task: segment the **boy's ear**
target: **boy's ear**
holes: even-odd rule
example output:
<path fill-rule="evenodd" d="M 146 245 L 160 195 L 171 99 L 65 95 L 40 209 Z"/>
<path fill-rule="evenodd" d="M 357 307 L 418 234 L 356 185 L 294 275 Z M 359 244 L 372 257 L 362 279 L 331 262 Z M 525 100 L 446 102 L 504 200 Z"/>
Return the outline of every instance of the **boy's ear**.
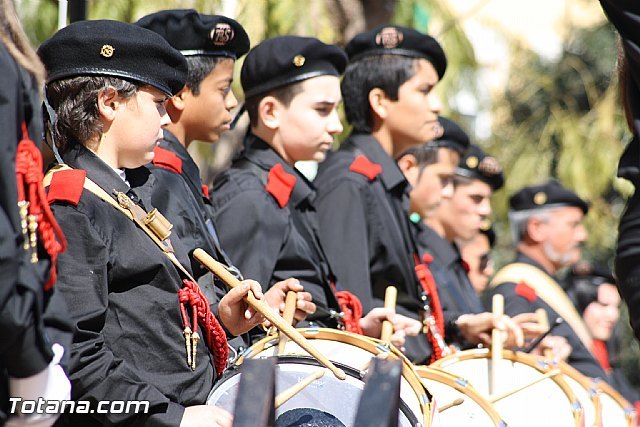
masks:
<path fill-rule="evenodd" d="M 104 89 L 99 91 L 97 98 L 98 111 L 101 117 L 106 120 L 111 121 L 115 118 L 115 114 L 117 109 L 122 105 L 122 101 L 120 98 L 116 89 L 112 87 L 108 87 Z"/>
<path fill-rule="evenodd" d="M 387 116 L 387 106 L 390 101 L 386 94 L 382 89 L 378 88 L 373 88 L 368 95 L 368 99 L 370 107 L 374 114 L 381 119 L 385 119 Z"/>
<path fill-rule="evenodd" d="M 167 102 L 167 107 L 171 106 L 174 110 L 183 111 L 186 105 L 185 100 L 188 96 L 192 95 L 190 87 L 185 86 L 185 87 L 172 97 L 169 98 Z"/>
<path fill-rule="evenodd" d="M 405 154 L 397 160 L 398 167 L 399 167 L 407 179 L 408 182 L 413 186 L 415 186 L 417 180 L 418 172 L 418 165 L 417 160 L 415 156 L 411 154 Z"/>
<path fill-rule="evenodd" d="M 281 110 L 283 106 L 275 97 L 271 96 L 266 96 L 259 102 L 258 111 L 259 121 L 263 123 L 263 125 L 269 129 L 273 130 L 277 129 L 280 125 L 280 116 Z"/>

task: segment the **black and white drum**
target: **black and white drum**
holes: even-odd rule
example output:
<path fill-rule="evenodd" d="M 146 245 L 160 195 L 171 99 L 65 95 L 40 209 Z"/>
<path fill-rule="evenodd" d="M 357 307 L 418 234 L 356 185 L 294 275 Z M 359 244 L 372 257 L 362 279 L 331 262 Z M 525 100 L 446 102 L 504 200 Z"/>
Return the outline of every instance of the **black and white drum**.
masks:
<path fill-rule="evenodd" d="M 276 417 L 291 409 L 300 408 L 311 408 L 326 412 L 336 417 L 346 426 L 353 425 L 361 393 L 364 387 L 364 375 L 373 357 L 399 359 L 403 360 L 403 376 L 401 382 L 401 398 L 399 426 L 424 426 L 439 425 L 431 416 L 431 399 L 409 361 L 394 347 L 385 345 L 378 340 L 339 330 L 319 328 L 298 329 L 316 348 L 347 374 L 347 380 L 339 380 L 327 369 L 323 367 L 295 343 L 288 341 L 282 353 L 278 354 L 279 336 L 268 336 L 255 344 L 244 352 L 234 367 L 230 369 L 216 385 L 209 395 L 207 402 L 224 408 L 232 413 L 240 377 L 240 366 L 246 358 L 277 357 L 276 395 L 314 374 L 320 369 L 325 371 L 322 377 L 313 381 L 276 410 Z"/>

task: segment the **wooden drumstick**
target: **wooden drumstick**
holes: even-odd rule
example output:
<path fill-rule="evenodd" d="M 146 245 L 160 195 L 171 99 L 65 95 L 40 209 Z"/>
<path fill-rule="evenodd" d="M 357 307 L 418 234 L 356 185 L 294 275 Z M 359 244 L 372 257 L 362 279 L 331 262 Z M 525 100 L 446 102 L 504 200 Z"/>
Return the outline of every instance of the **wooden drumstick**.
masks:
<path fill-rule="evenodd" d="M 559 369 L 553 369 L 540 377 L 529 383 L 504 393 L 500 395 L 494 396 L 492 395 L 487 398 L 492 404 L 500 400 L 510 396 L 521 391 L 538 383 L 546 379 L 547 379 L 562 373 Z"/>
<path fill-rule="evenodd" d="M 547 313 L 544 308 L 539 308 L 535 310 L 538 323 L 546 330 L 548 331 L 550 327 Z M 549 348 L 543 349 L 543 356 L 548 359 L 553 359 L 553 351 Z"/>
<path fill-rule="evenodd" d="M 297 293 L 294 291 L 288 291 L 286 295 L 285 302 L 285 308 L 283 314 L 283 318 L 285 322 L 292 325 L 296 308 L 297 300 Z M 284 353 L 286 344 L 288 340 L 287 336 L 283 333 L 279 334 L 279 339 L 278 350 L 277 354 L 280 355 Z"/>
<path fill-rule="evenodd" d="M 461 405 L 464 401 L 464 398 L 460 397 L 458 397 L 452 401 L 438 408 L 438 412 L 441 413 L 450 408 Z"/>
<path fill-rule="evenodd" d="M 385 293 L 384 308 L 392 310 L 395 314 L 395 309 L 397 297 L 397 288 L 394 286 L 387 286 Z M 387 344 L 390 344 L 390 340 L 393 333 L 393 326 L 392 321 L 386 320 L 382 324 L 381 335 L 380 340 Z"/>
<path fill-rule="evenodd" d="M 491 395 L 498 390 L 499 365 L 502 358 L 503 346 L 503 332 L 495 327 L 492 331 L 491 356 L 490 390 Z M 492 308 L 494 317 L 501 318 L 504 314 L 504 297 L 500 294 L 494 294 L 492 301 Z"/>
<path fill-rule="evenodd" d="M 325 370 L 321 368 L 316 371 L 303 379 L 299 382 L 293 385 L 277 395 L 275 399 L 275 403 L 274 405 L 275 409 L 279 408 L 283 404 L 305 388 L 314 381 L 320 378 L 324 375 Z"/>
<path fill-rule="evenodd" d="M 342 380 L 346 379 L 346 375 L 343 370 L 337 367 L 326 357 L 321 353 L 298 331 L 290 324 L 285 321 L 279 314 L 274 313 L 264 300 L 258 300 L 250 290 L 244 300 L 255 310 L 262 315 L 283 333 L 320 362 L 324 366 L 328 368 L 337 378 Z M 198 248 L 193 253 L 194 258 L 232 288 L 241 286 L 241 282 L 226 269 L 224 265 L 215 260 L 202 249 Z"/>

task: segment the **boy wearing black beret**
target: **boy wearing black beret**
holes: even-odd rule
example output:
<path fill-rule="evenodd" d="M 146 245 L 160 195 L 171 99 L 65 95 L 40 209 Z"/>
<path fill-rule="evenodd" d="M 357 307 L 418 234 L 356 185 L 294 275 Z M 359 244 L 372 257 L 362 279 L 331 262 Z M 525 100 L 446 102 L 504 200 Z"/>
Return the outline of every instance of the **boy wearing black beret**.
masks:
<path fill-rule="evenodd" d="M 257 279 L 266 290 L 276 282 L 294 276 L 312 296 L 318 310 L 308 320 L 326 327 L 336 327 L 342 323 L 349 330 L 379 337 L 381 321 L 390 314 L 379 310 L 361 319 L 350 314 L 360 311 L 352 304 L 358 304 L 357 300 L 335 291 L 339 286 L 318 239 L 316 213 L 313 205 L 315 188 L 295 167 L 296 161 L 307 160 L 321 161 L 333 143 L 334 136 L 343 130 L 336 109 L 341 100 L 339 78 L 348 60 L 342 49 L 313 38 L 293 36 L 282 36 L 263 41 L 248 54 L 241 72 L 241 79 L 246 98 L 245 105 L 249 115 L 251 128 L 244 141 L 244 150 L 234 161 L 231 168 L 220 176 L 215 184 L 213 205 L 216 224 L 222 225 L 218 231 L 222 243 L 247 276 Z M 349 310 L 343 310 L 345 302 L 351 303 Z M 397 328 L 406 327 L 398 318 Z M 342 310 L 346 313 L 344 319 L 339 315 Z"/>
<path fill-rule="evenodd" d="M 167 112 L 172 120 L 163 130 L 163 137 L 156 149 L 153 162 L 149 166 L 155 178 L 152 195 L 152 203 L 173 225 L 172 232 L 179 236 L 190 256 L 194 275 L 211 303 L 216 303 L 227 291 L 226 285 L 214 281 L 213 275 L 191 256 L 195 248 L 200 248 L 224 264 L 238 277 L 242 277 L 241 271 L 235 266 L 219 242 L 217 229 L 213 222 L 208 187 L 202 183 L 199 169 L 187 149 L 194 140 L 214 143 L 229 129 L 232 119 L 231 110 L 237 106 L 237 101 L 231 88 L 235 61 L 249 51 L 249 38 L 243 27 L 233 19 L 224 16 L 203 14 L 191 9 L 179 10 L 164 10 L 142 17 L 136 24 L 158 33 L 185 56 L 188 69 L 185 87 L 166 102 Z M 279 283 L 265 298 L 277 310 L 287 290 L 299 291 L 300 309 L 296 311 L 296 319 L 303 319 L 307 310 L 313 309 L 303 300 L 311 298 L 295 280 L 289 279 Z M 236 347 L 247 345 L 240 338 L 231 342 Z"/>
<path fill-rule="evenodd" d="M 427 335 L 407 340 L 407 354 L 415 363 L 425 363 L 434 354 L 437 358 L 448 350 L 442 339 L 444 329 L 441 311 L 435 301 L 437 291 L 424 281 L 424 265 L 409 222 L 410 185 L 393 159 L 409 148 L 440 137 L 443 130 L 437 118 L 441 105 L 433 90 L 445 72 L 447 61 L 443 50 L 435 39 L 412 29 L 395 26 L 384 26 L 355 36 L 346 47 L 350 62 L 341 85 L 347 118 L 353 127 L 353 134 L 321 165 L 315 182 L 318 188 L 317 208 L 320 225 L 320 237 L 330 263 L 347 288 L 361 298 L 365 310 L 382 306 L 386 286 L 399 286 L 398 312 L 416 318 L 430 311 L 437 328 L 430 327 Z"/>
<path fill-rule="evenodd" d="M 204 405 L 208 393 L 227 365 L 227 347 L 225 329 L 235 334 L 243 333 L 262 321 L 262 316 L 250 312 L 242 299 L 251 289 L 262 297 L 259 284 L 247 282 L 226 294 L 219 302 L 219 317 L 214 315 L 200 289 L 191 276 L 189 259 L 178 237 L 170 234 L 168 225 L 154 207 L 150 196 L 155 180 L 145 165 L 153 159 L 155 146 L 162 135 L 161 128 L 170 122 L 164 106 L 166 99 L 182 90 L 187 74 L 185 58 L 156 33 L 131 24 L 105 20 L 76 22 L 62 29 L 40 47 L 38 52 L 48 72 L 46 95 L 57 116 L 51 126 L 63 163 L 47 174 L 48 202 L 68 241 L 67 251 L 60 256 L 56 298 L 64 298 L 74 325 L 75 333 L 70 356 L 70 378 L 72 382 L 72 398 L 86 403 L 85 411 L 65 412 L 60 419 L 60 425 L 193 425 L 204 420 L 214 420 L 220 425 L 231 425 L 231 416 L 221 409 Z M 139 400 L 143 407 L 129 407 L 121 411 L 105 411 L 98 402 Z"/>

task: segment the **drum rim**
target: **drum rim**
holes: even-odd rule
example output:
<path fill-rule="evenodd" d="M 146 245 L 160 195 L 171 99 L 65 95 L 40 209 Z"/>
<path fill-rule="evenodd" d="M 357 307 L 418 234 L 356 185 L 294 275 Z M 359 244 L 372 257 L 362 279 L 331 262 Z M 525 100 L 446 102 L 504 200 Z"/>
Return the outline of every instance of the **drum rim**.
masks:
<path fill-rule="evenodd" d="M 425 374 L 433 375 L 445 380 L 440 382 L 446 384 L 468 396 L 473 400 L 486 412 L 497 427 L 506 426 L 506 422 L 502 418 L 498 411 L 489 400 L 484 398 L 480 392 L 469 382 L 465 380 L 466 384 L 463 388 L 456 380 L 464 378 L 449 372 L 436 368 L 425 365 L 420 365 L 415 368 L 421 378 L 425 378 Z M 470 391 L 469 395 L 464 391 Z M 446 381 L 451 381 L 451 384 L 450 384 Z M 426 378 L 430 380 L 434 378 Z"/>
<path fill-rule="evenodd" d="M 477 359 L 489 359 L 492 351 L 488 348 L 477 348 L 475 349 L 463 350 L 440 359 L 428 366 L 443 370 L 449 364 L 455 363 L 455 361 L 461 361 Z M 543 374 L 551 370 L 551 364 L 543 358 L 526 353 L 504 349 L 502 351 L 502 358 L 510 361 L 523 363 L 535 369 Z M 584 408 L 567 382 L 560 376 L 556 375 L 551 378 L 561 389 L 567 397 L 571 406 L 576 426 L 579 426 L 584 418 Z"/>
<path fill-rule="evenodd" d="M 616 390 L 609 384 L 600 378 L 592 378 L 599 393 L 604 394 L 612 398 L 623 410 L 627 419 L 629 426 L 634 426 L 637 421 L 636 421 L 639 414 L 636 412 L 635 407 Z"/>
<path fill-rule="evenodd" d="M 276 364 L 297 364 L 324 368 L 326 371 L 326 375 L 332 375 L 328 368 L 324 367 L 318 360 L 311 356 L 293 355 L 282 355 L 278 356 L 269 356 L 264 358 L 276 357 Z M 218 389 L 227 380 L 241 373 L 242 364 L 237 364 L 227 370 L 223 376 L 216 383 L 207 396 L 207 402 L 214 391 Z M 411 424 L 415 426 L 422 423 L 404 400 L 400 397 L 399 402 L 399 409 Z M 348 365 L 338 362 L 333 362 L 335 366 L 341 368 L 347 375 L 364 383 L 364 372 Z"/>
<path fill-rule="evenodd" d="M 551 365 L 559 369 L 562 373 L 564 375 L 576 381 L 581 387 L 585 389 L 590 397 L 590 399 L 594 406 L 596 421 L 602 419 L 602 402 L 600 401 L 599 392 L 597 385 L 593 378 L 591 378 L 581 373 L 575 368 L 563 361 L 557 360 L 545 360 Z"/>

